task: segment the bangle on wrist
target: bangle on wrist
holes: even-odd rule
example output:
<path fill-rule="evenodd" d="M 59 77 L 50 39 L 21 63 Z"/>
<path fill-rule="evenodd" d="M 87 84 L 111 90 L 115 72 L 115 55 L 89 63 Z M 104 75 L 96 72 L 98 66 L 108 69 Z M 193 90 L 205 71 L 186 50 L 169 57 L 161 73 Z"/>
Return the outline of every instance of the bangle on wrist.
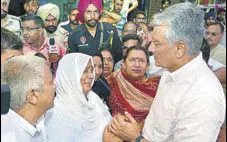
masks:
<path fill-rule="evenodd" d="M 141 142 L 141 141 L 144 137 L 141 135 L 137 137 L 135 141 L 136 142 Z"/>

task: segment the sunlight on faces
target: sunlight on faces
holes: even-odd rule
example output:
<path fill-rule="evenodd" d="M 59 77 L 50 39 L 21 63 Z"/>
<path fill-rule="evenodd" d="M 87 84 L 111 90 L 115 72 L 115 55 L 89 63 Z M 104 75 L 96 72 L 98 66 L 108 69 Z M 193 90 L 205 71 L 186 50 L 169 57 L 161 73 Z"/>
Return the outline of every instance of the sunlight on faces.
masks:
<path fill-rule="evenodd" d="M 129 76 L 132 79 L 136 81 L 143 79 L 144 79 L 146 71 L 149 65 L 147 60 L 146 53 L 145 55 L 144 51 L 140 50 L 131 50 L 128 55 L 125 61 L 124 60 L 122 66 L 125 71 Z"/>
<path fill-rule="evenodd" d="M 91 27 L 95 27 L 97 24 L 99 20 L 99 15 L 100 17 L 99 11 L 96 7 L 95 5 L 91 4 L 90 3 L 84 14 L 84 20 L 87 26 Z"/>
<path fill-rule="evenodd" d="M 112 72 L 114 67 L 114 62 L 113 57 L 109 51 L 105 50 L 103 51 L 101 52 L 103 53 L 101 53 L 103 57 L 104 63 L 104 65 L 103 74 L 101 74 L 105 77 L 109 76 Z"/>
<path fill-rule="evenodd" d="M 159 25 L 161 26 L 155 25 L 153 31 L 151 34 L 152 41 L 151 46 L 153 48 L 149 49 L 153 52 L 153 54 L 155 61 L 156 66 L 165 68 L 169 69 L 172 65 L 172 60 L 175 58 L 174 53 L 174 48 L 172 46 L 171 42 L 167 39 L 165 35 L 168 30 L 168 28 L 167 26 Z"/>
<path fill-rule="evenodd" d="M 82 88 L 83 93 L 86 95 L 92 88 L 92 84 L 94 79 L 94 75 L 93 73 L 94 69 L 91 62 L 90 60 L 84 70 L 83 75 L 82 75 L 80 80 Z"/>
<path fill-rule="evenodd" d="M 96 80 L 101 76 L 103 69 L 103 64 L 101 58 L 98 56 L 94 56 L 93 59 L 95 70 L 95 80 Z"/>

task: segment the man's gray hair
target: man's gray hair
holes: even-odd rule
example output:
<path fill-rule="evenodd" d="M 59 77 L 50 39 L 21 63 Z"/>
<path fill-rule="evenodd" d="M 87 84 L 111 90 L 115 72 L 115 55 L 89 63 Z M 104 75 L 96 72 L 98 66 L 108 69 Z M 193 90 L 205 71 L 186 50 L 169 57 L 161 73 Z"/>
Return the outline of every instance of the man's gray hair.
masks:
<path fill-rule="evenodd" d="M 189 56 L 190 56 L 196 53 L 200 50 L 202 44 L 205 27 L 204 29 L 204 12 L 197 6 L 189 2 L 184 2 L 186 3 L 181 3 L 173 5 L 166 9 L 162 12 L 155 15 L 153 21 L 151 22 L 155 25 L 166 25 L 168 26 L 168 30 L 166 34 L 166 38 L 168 39 L 174 44 L 175 42 L 182 41 L 186 44 L 189 52 Z"/>
<path fill-rule="evenodd" d="M 15 111 L 21 107 L 22 107 L 25 102 L 26 96 L 28 91 L 33 89 L 34 90 L 43 91 L 44 83 L 44 70 L 48 67 L 46 61 L 42 58 L 30 55 L 23 55 L 21 56 L 16 56 L 8 60 L 3 66 L 2 74 L 3 80 L 7 82 L 9 86 L 10 90 L 11 97 L 10 100 L 10 108 Z"/>

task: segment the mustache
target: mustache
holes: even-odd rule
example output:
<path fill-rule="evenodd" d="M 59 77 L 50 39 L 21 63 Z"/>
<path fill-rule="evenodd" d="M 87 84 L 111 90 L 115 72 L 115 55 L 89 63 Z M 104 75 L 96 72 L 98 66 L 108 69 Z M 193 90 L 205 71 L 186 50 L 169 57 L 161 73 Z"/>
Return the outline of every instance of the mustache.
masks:
<path fill-rule="evenodd" d="M 4 10 L 1 10 L 1 13 L 8 14 L 8 11 Z"/>
<path fill-rule="evenodd" d="M 30 10 L 26 13 L 36 13 L 32 10 Z"/>
<path fill-rule="evenodd" d="M 99 21 L 96 19 L 91 19 L 93 20 L 88 20 L 88 22 L 94 21 L 97 22 Z"/>

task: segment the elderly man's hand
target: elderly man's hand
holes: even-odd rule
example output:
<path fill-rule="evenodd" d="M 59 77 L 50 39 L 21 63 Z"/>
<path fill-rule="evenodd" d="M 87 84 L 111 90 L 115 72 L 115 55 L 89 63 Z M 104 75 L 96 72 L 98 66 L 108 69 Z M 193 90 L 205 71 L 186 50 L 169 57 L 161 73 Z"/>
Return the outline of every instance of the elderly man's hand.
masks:
<path fill-rule="evenodd" d="M 114 117 L 111 124 L 108 127 L 109 131 L 110 131 L 121 138 L 127 141 L 134 141 L 140 134 L 141 130 L 139 125 L 133 117 L 127 112 L 126 111 L 125 116 L 119 114 Z"/>

